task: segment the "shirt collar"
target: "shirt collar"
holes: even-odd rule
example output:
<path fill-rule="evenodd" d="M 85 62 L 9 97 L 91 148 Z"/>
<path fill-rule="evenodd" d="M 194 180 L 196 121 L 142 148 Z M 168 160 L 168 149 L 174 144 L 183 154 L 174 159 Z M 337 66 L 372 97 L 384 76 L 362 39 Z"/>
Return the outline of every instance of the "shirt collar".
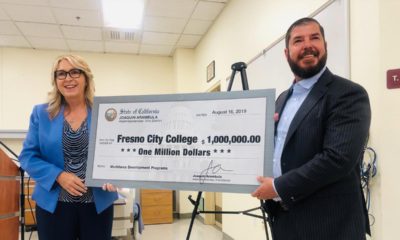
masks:
<path fill-rule="evenodd" d="M 308 89 L 312 88 L 313 86 L 318 80 L 322 74 L 326 69 L 326 66 L 324 66 L 320 71 L 320 72 L 313 76 L 309 78 L 303 79 L 295 84 L 295 85 L 299 85 L 303 88 Z"/>

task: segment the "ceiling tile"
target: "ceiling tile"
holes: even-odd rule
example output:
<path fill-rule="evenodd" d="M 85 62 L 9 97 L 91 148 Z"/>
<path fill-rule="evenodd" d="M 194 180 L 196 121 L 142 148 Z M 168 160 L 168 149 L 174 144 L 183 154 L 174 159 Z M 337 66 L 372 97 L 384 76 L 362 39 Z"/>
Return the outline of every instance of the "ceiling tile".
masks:
<path fill-rule="evenodd" d="M 13 23 L 14 22 L 6 21 L 0 21 L 0 35 L 21 35 L 21 34 L 18 29 Z"/>
<path fill-rule="evenodd" d="M 143 33 L 142 42 L 143 44 L 162 45 L 175 45 L 178 40 L 179 36 L 178 34 L 161 33 L 149 32 L 145 32 Z"/>
<path fill-rule="evenodd" d="M 151 45 L 141 45 L 140 51 L 140 54 L 144 54 L 159 55 L 165 55 L 169 56 L 171 53 L 173 47 L 171 46 L 152 45 Z"/>
<path fill-rule="evenodd" d="M 180 18 L 158 17 L 153 17 L 149 16 L 144 18 L 143 25 L 143 30 L 146 31 L 160 32 L 169 33 L 182 33 L 187 21 L 186 19 Z"/>
<path fill-rule="evenodd" d="M 104 52 L 104 50 L 103 43 L 100 41 L 91 41 L 73 40 L 67 40 L 69 46 L 72 52 L 73 51 L 80 51 L 99 52 Z"/>
<path fill-rule="evenodd" d="M 33 6 L 21 5 L 3 5 L 3 8 L 8 15 L 9 15 L 12 20 L 19 21 L 30 22 L 51 23 L 56 23 L 50 8 L 48 7 Z"/>
<path fill-rule="evenodd" d="M 88 10 L 66 9 L 58 8 L 54 8 L 53 10 L 57 20 L 59 24 L 71 25 L 84 26 L 100 27 L 103 25 L 102 21 L 101 12 L 99 11 Z"/>
<path fill-rule="evenodd" d="M 178 47 L 182 47 L 195 48 L 201 39 L 202 36 L 198 35 L 182 35 L 177 44 Z"/>
<path fill-rule="evenodd" d="M 28 36 L 40 37 L 45 38 L 45 37 L 52 38 L 63 38 L 63 36 L 61 30 L 60 30 L 58 25 L 52 24 L 33 23 L 17 22 L 16 24 L 23 34 L 23 35 Z"/>
<path fill-rule="evenodd" d="M 64 39 L 50 38 L 31 37 L 27 37 L 28 40 L 35 49 L 44 49 L 63 50 L 69 50 L 66 44 Z"/>
<path fill-rule="evenodd" d="M 211 20 L 215 20 L 215 19 L 219 14 L 221 12 L 225 5 L 224 3 L 210 2 L 206 2 L 200 1 L 197 6 L 192 16 L 192 19 Z"/>
<path fill-rule="evenodd" d="M 26 48 L 26 47 L 30 48 L 31 47 L 28 42 L 24 37 L 20 36 L 15 36 L 5 35 L 1 36 L 0 34 L 0 46 L 9 47 L 22 47 Z"/>
<path fill-rule="evenodd" d="M 106 42 L 105 43 L 105 52 L 116 53 L 124 53 L 137 54 L 139 50 L 139 46 L 138 44 L 124 43 L 108 41 Z"/>
<path fill-rule="evenodd" d="M 186 18 L 190 17 L 196 5 L 197 0 L 148 0 L 147 2 L 146 11 L 146 15 L 151 16 L 162 16 L 167 17 Z"/>
<path fill-rule="evenodd" d="M 102 32 L 101 28 L 86 27 L 72 26 L 61 26 L 62 31 L 67 39 L 82 40 L 102 40 Z"/>
<path fill-rule="evenodd" d="M 91 10 L 97 10 L 101 9 L 101 0 L 67 0 L 69 1 L 63 0 L 50 0 L 50 6 L 52 7 L 65 8 L 72 9 Z"/>
<path fill-rule="evenodd" d="M 188 24 L 187 24 L 183 33 L 186 34 L 194 34 L 201 35 L 205 34 L 213 22 L 208 20 L 199 20 L 191 19 Z"/>
<path fill-rule="evenodd" d="M 146 0 L 145 16 L 143 22 L 143 29 L 134 32 L 123 29 L 108 29 L 103 26 L 101 0 L 0 0 L 0 46 L 25 47 L 39 49 L 52 49 L 68 51 L 77 51 L 106 52 L 136 54 L 152 54 L 166 56 L 171 56 L 176 47 L 192 48 L 196 47 L 225 6 L 229 0 Z"/>

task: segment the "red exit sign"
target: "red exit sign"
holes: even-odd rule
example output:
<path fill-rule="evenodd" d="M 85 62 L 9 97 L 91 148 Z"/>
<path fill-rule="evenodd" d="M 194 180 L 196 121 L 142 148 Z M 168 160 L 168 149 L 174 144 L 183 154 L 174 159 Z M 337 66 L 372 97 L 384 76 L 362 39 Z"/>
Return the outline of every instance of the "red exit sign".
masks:
<path fill-rule="evenodd" d="M 400 88 L 400 69 L 392 69 L 387 71 L 387 88 L 389 89 Z"/>

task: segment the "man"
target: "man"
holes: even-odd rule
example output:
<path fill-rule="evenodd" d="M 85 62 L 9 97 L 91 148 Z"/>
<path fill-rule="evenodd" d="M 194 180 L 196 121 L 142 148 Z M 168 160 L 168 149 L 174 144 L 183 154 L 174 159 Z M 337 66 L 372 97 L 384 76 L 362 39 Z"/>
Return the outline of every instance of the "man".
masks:
<path fill-rule="evenodd" d="M 274 177 L 259 177 L 260 186 L 252 193 L 253 197 L 266 200 L 265 208 L 270 218 L 274 240 L 353 240 L 366 239 L 365 233 L 370 233 L 368 217 L 360 182 L 359 165 L 368 134 L 371 115 L 367 92 L 359 85 L 331 73 L 326 66 L 327 53 L 324 30 L 317 21 L 311 18 L 304 18 L 293 23 L 287 31 L 285 55 L 295 77 L 292 87 L 280 95 L 276 102 L 275 126 Z"/>

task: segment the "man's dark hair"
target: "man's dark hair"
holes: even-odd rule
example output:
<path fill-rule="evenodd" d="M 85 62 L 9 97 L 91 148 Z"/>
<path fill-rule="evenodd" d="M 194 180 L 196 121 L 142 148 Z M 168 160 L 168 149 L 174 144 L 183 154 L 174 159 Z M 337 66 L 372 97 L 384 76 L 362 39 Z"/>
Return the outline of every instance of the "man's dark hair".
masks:
<path fill-rule="evenodd" d="M 307 18 L 302 18 L 294 22 L 288 29 L 286 33 L 285 41 L 286 47 L 287 48 L 288 48 L 289 42 L 291 35 L 291 33 L 293 29 L 294 28 L 301 25 L 305 25 L 312 22 L 317 23 L 318 25 L 323 38 L 325 41 L 325 36 L 323 27 L 322 27 L 318 21 L 312 18 L 306 17 Z"/>

